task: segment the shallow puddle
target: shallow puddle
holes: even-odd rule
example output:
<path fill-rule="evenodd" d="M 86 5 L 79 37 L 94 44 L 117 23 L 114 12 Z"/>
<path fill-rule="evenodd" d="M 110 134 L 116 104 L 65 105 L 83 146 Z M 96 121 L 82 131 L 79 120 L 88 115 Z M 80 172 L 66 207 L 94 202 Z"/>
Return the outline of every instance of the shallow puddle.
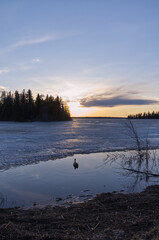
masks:
<path fill-rule="evenodd" d="M 113 153 L 109 153 L 109 159 L 106 153 L 99 153 L 75 155 L 73 156 L 55 160 L 51 160 L 44 162 L 40 162 L 36 164 L 29 165 L 11 168 L 5 171 L 0 171 L 0 207 L 26 206 L 30 206 L 42 204 L 59 204 L 82 201 L 90 198 L 98 193 L 105 192 L 121 191 L 126 193 L 131 192 L 135 192 L 143 190 L 146 186 L 158 183 L 158 178 L 149 178 L 148 181 L 141 175 L 129 174 L 122 169 L 120 164 L 123 159 L 123 156 L 129 156 L 131 152 L 115 152 Z M 78 164 L 78 168 L 74 169 L 74 158 Z"/>

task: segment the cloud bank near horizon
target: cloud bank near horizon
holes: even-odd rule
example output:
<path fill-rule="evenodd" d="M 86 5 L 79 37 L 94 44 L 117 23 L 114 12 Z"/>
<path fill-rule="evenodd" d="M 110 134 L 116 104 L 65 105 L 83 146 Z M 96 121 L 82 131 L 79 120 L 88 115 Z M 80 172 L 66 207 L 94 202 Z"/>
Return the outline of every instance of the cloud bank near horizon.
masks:
<path fill-rule="evenodd" d="M 134 99 L 124 96 L 112 96 L 114 97 L 105 98 L 101 98 L 101 99 L 93 97 L 84 98 L 80 100 L 80 105 L 83 107 L 114 107 L 118 106 L 133 105 L 148 105 L 159 104 L 159 101 L 155 100 L 147 99 L 140 99 L 138 98 Z"/>

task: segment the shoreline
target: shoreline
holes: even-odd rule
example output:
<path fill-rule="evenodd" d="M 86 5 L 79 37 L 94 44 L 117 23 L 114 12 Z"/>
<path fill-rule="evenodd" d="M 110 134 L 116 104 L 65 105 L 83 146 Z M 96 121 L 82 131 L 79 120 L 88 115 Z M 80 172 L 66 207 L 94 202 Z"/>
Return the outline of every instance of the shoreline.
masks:
<path fill-rule="evenodd" d="M 4 170 L 4 171 L 9 169 L 12 168 L 20 167 L 30 165 L 34 165 L 39 163 L 42 162 L 52 161 L 59 160 L 66 158 L 71 157 L 78 155 L 85 155 L 98 154 L 103 153 L 107 154 L 119 152 L 120 153 L 125 152 L 123 153 L 132 152 L 137 152 L 136 147 L 131 147 L 133 148 L 127 148 L 123 149 L 119 148 L 114 149 L 98 150 L 92 151 L 92 149 L 89 153 L 89 151 L 85 151 L 69 153 L 57 156 L 53 156 L 49 158 L 49 157 L 46 159 L 41 158 L 34 160 L 35 161 L 29 160 L 28 163 L 25 159 L 25 161 L 18 162 L 14 161 L 7 164 L 5 163 L 7 162 L 3 163 L 0 162 L 0 170 Z M 153 146 L 149 148 L 150 151 L 157 150 L 155 151 L 159 151 L 159 146 Z"/>
<path fill-rule="evenodd" d="M 2 240 L 24 239 L 22 240 L 36 239 L 40 240 L 53 239 L 66 239 L 64 240 L 85 239 L 99 240 L 106 239 L 128 239 L 132 240 L 143 239 L 157 239 L 159 228 L 159 185 L 158 185 L 148 187 L 143 191 L 139 193 L 126 194 L 118 193 L 101 193 L 92 199 L 82 203 L 73 204 L 68 207 L 58 206 L 47 206 L 43 208 L 39 208 L 35 207 L 31 209 L 25 210 L 17 208 L 0 209 L 0 227 L 1 231 L 0 235 Z"/>

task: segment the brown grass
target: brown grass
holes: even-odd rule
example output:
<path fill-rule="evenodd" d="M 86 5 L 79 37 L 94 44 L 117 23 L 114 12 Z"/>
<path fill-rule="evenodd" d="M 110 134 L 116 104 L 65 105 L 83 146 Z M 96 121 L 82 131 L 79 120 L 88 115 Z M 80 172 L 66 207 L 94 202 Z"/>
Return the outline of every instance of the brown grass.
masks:
<path fill-rule="evenodd" d="M 16 209 L 18 208 L 10 209 L 0 209 L 0 240 L 43 240 L 56 239 L 70 240 L 77 239 L 100 240 L 126 240 L 144 240 L 148 239 L 155 240 L 159 239 L 158 235 L 159 229 L 159 186 L 153 186 L 147 188 L 144 192 L 133 194 L 123 194 L 119 193 L 115 194 L 111 193 L 104 193 L 97 196 L 93 200 L 78 204 L 74 204 L 69 207 L 54 207 L 48 206 L 42 209 L 34 207 L 34 208 L 28 210 Z"/>

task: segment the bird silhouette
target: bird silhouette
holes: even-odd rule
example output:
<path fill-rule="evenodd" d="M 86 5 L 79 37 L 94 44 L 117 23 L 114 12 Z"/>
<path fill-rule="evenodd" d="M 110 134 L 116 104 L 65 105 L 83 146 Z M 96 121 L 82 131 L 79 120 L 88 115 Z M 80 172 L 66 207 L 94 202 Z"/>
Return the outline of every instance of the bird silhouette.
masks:
<path fill-rule="evenodd" d="M 78 162 L 77 164 L 76 159 L 74 159 L 74 161 L 73 165 L 74 169 L 77 169 L 78 167 Z"/>

